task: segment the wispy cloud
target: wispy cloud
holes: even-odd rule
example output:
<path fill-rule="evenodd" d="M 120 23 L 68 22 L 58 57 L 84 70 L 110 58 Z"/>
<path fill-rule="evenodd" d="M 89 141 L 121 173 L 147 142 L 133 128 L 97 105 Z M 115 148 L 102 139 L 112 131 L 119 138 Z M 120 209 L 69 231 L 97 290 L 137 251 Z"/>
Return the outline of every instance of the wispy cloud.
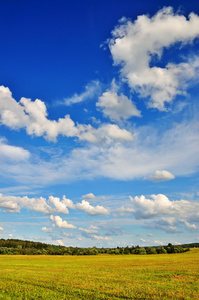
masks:
<path fill-rule="evenodd" d="M 60 104 L 68 106 L 85 101 L 89 99 L 91 99 L 95 97 L 99 94 L 101 90 L 101 86 L 99 81 L 92 81 L 92 82 L 86 85 L 85 88 L 84 92 L 80 93 L 82 94 L 77 94 L 75 93 L 72 97 L 68 98 L 65 98 L 62 102 L 58 102 L 58 104 Z"/>

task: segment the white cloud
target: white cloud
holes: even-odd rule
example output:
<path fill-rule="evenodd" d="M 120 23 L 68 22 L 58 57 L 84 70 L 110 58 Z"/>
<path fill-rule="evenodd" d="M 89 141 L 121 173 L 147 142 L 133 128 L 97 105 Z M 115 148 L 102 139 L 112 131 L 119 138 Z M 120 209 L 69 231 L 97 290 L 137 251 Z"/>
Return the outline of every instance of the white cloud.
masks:
<path fill-rule="evenodd" d="M 145 239 L 141 238 L 140 237 L 140 241 L 143 242 L 147 242 Z"/>
<path fill-rule="evenodd" d="M 155 128 L 151 126 L 140 127 L 133 130 L 134 141 L 128 141 L 128 138 L 124 141 L 117 139 L 114 143 L 112 138 L 108 140 L 108 135 L 101 135 L 101 139 L 107 140 L 107 142 L 98 144 L 91 145 L 85 144 L 67 153 L 64 153 L 56 149 L 51 151 L 50 155 L 37 149 L 39 155 L 32 154 L 30 160 L 14 161 L 0 160 L 1 164 L 0 175 L 3 180 L 11 179 L 23 185 L 27 184 L 29 186 L 63 183 L 81 179 L 106 178 L 125 180 L 143 178 L 157 170 L 168 170 L 177 177 L 191 175 L 198 171 L 199 163 L 199 158 L 198 154 L 199 144 L 199 122 L 193 118 L 192 120 L 172 125 L 169 129 Z"/>
<path fill-rule="evenodd" d="M 72 200 L 66 199 L 64 195 L 62 202 L 59 198 L 57 198 L 52 196 L 51 195 L 47 201 L 47 199 L 42 197 L 36 198 L 29 198 L 26 196 L 22 197 L 10 196 L 5 196 L 2 194 L 0 194 L 0 207 L 4 208 L 7 212 L 20 212 L 20 209 L 24 207 L 25 208 L 34 211 L 40 212 L 44 214 L 61 213 L 67 214 L 69 213 L 67 207 L 68 206 L 69 208 L 70 204 L 70 200 L 72 203 Z M 50 206 L 51 203 L 54 206 Z"/>
<path fill-rule="evenodd" d="M 97 240 L 112 240 L 112 238 L 111 237 L 103 236 L 93 235 L 93 238 Z"/>
<path fill-rule="evenodd" d="M 164 243 L 163 242 L 158 240 L 154 240 L 154 243 L 160 245 L 164 245 Z"/>
<path fill-rule="evenodd" d="M 133 135 L 128 131 L 125 129 L 123 129 L 119 128 L 119 126 L 115 124 L 106 124 L 99 127 L 98 132 L 99 136 L 103 138 L 101 139 L 109 139 L 118 141 L 125 142 L 133 141 L 134 139 Z"/>
<path fill-rule="evenodd" d="M 103 207 L 99 205 L 95 206 L 90 205 L 89 201 L 82 200 L 82 202 L 76 203 L 69 199 L 67 199 L 64 195 L 62 200 L 57 197 L 50 196 L 48 200 L 42 197 L 36 198 L 29 198 L 26 196 L 22 197 L 10 196 L 5 196 L 2 194 L 0 194 L 0 207 L 5 209 L 6 212 L 20 212 L 21 208 L 25 208 L 34 211 L 40 212 L 44 214 L 53 214 L 58 213 L 69 214 L 68 208 L 75 210 L 79 210 L 84 211 L 88 214 L 94 216 L 107 215 L 110 213 L 109 209 Z M 54 219 L 60 221 L 60 217 L 58 216 Z"/>
<path fill-rule="evenodd" d="M 53 204 L 57 212 L 67 214 L 69 214 L 69 212 L 66 206 L 67 206 L 68 203 L 69 205 L 69 202 L 67 202 L 66 198 L 63 198 L 63 201 L 60 201 L 60 198 L 56 197 L 50 196 L 48 202 L 49 200 L 49 203 Z"/>
<path fill-rule="evenodd" d="M 85 91 L 81 94 L 79 94 L 79 95 L 75 93 L 71 98 L 66 98 L 62 104 L 66 104 L 64 105 L 69 106 L 73 104 L 82 102 L 88 99 L 92 99 L 94 97 L 99 93 L 100 89 L 100 82 L 98 81 L 92 81 L 91 83 L 85 86 Z"/>
<path fill-rule="evenodd" d="M 129 214 L 134 214 L 135 213 L 135 209 L 127 207 L 122 206 L 122 207 L 117 209 L 116 212 L 117 212 L 122 215 Z"/>
<path fill-rule="evenodd" d="M 174 14 L 171 7 L 165 7 L 151 18 L 146 15 L 140 15 L 134 23 L 124 18 L 122 19 L 120 24 L 112 31 L 112 39 L 108 40 L 108 44 L 113 58 L 114 64 L 121 66 L 121 76 L 126 79 L 130 87 L 135 91 L 139 93 L 141 97 L 150 97 L 149 106 L 161 110 L 165 110 L 165 102 L 170 103 L 177 95 L 185 93 L 188 83 L 190 79 L 195 79 L 199 66 L 199 58 L 193 57 L 184 62 L 178 64 L 168 63 L 165 67 L 153 66 L 149 66 L 154 58 L 157 60 L 161 58 L 164 49 L 172 46 L 176 43 L 181 43 L 181 46 L 190 43 L 199 36 L 199 17 L 192 12 L 187 20 L 183 15 Z"/>
<path fill-rule="evenodd" d="M 190 224 L 189 222 L 185 221 L 184 220 L 185 228 L 190 231 L 194 231 L 198 229 L 198 227 L 194 224 Z"/>
<path fill-rule="evenodd" d="M 16 130 L 21 128 L 25 128 L 28 135 L 34 135 L 39 137 L 41 136 L 50 141 L 56 142 L 58 135 L 61 135 L 65 137 L 77 137 L 81 141 L 85 141 L 93 143 L 97 143 L 106 141 L 106 138 L 117 140 L 127 141 L 132 140 L 132 134 L 124 129 L 120 129 L 117 125 L 105 124 L 96 129 L 90 125 L 80 124 L 76 125 L 69 115 L 67 115 L 63 118 L 59 118 L 58 121 L 54 120 L 49 120 L 45 103 L 38 99 L 31 101 L 31 99 L 23 98 L 18 102 L 13 99 L 10 90 L 4 86 L 0 86 L 0 114 L 1 124 L 5 125 L 12 129 Z M 29 153 L 16 147 L 16 151 L 20 151 L 27 155 Z M 10 148 L 7 149 L 11 152 Z"/>
<path fill-rule="evenodd" d="M 1 138 L 0 139 L 0 159 L 6 159 L 10 160 L 14 162 L 15 161 L 20 161 L 27 160 L 30 156 L 30 152 L 20 147 L 12 146 L 7 144 L 5 139 Z"/>
<path fill-rule="evenodd" d="M 53 229 L 52 228 L 42 227 L 42 229 L 41 230 L 47 233 L 52 233 L 53 231 Z"/>
<path fill-rule="evenodd" d="M 53 226 L 57 226 L 57 227 L 62 228 L 73 229 L 77 227 L 73 225 L 68 223 L 68 222 L 64 220 L 64 222 L 60 216 L 55 216 L 51 215 L 50 218 L 51 222 L 52 220 Z"/>
<path fill-rule="evenodd" d="M 4 230 L 1 226 L 0 229 L 0 231 L 3 231 Z"/>
<path fill-rule="evenodd" d="M 82 210 L 86 212 L 90 215 L 95 216 L 106 215 L 110 214 L 109 209 L 105 208 L 104 207 L 99 205 L 95 206 L 95 207 L 90 205 L 88 201 L 82 200 L 82 202 L 81 203 L 77 203 L 76 206 L 79 210 Z"/>
<path fill-rule="evenodd" d="M 143 195 L 139 197 L 138 196 L 134 197 L 134 198 L 130 196 L 131 203 L 133 203 L 135 207 L 135 212 L 134 214 L 137 219 L 143 219 L 159 217 L 170 216 L 175 218 L 179 220 L 183 219 L 187 221 L 199 221 L 199 203 L 187 201 L 186 200 L 172 201 L 166 196 L 162 194 L 157 195 L 151 195 L 151 199 L 147 198 Z M 175 220 L 169 219 L 162 219 L 163 225 L 164 225 L 166 221 L 166 225 L 173 226 Z"/>
<path fill-rule="evenodd" d="M 161 229 L 170 234 L 179 233 L 183 232 L 177 228 L 178 222 L 175 217 L 163 217 L 153 222 L 153 224 L 148 226 L 151 228 L 156 229 Z"/>
<path fill-rule="evenodd" d="M 105 117 L 109 117 L 111 121 L 114 121 L 119 122 L 119 121 L 128 119 L 134 116 L 140 117 L 141 115 L 140 111 L 138 111 L 136 107 L 132 102 L 132 101 L 122 94 L 118 95 L 116 91 L 111 90 L 107 90 L 109 91 L 104 92 L 96 104 L 97 107 L 101 109 Z"/>
<path fill-rule="evenodd" d="M 169 172 L 165 170 L 159 171 L 160 170 L 156 170 L 154 173 L 144 178 L 145 179 L 147 179 L 155 182 L 166 181 L 171 180 L 175 178 L 175 176 Z"/>
<path fill-rule="evenodd" d="M 62 240 L 56 240 L 59 245 L 61 246 L 65 246 Z"/>
<path fill-rule="evenodd" d="M 95 200 L 96 198 L 94 194 L 93 193 L 89 193 L 87 194 L 82 196 L 82 198 L 83 198 L 89 201 L 91 200 Z"/>
<path fill-rule="evenodd" d="M 79 231 L 84 232 L 88 234 L 91 234 L 99 232 L 98 231 L 98 227 L 91 225 L 87 228 L 79 228 Z"/>
<path fill-rule="evenodd" d="M 49 214 L 51 213 L 55 210 L 47 204 L 46 199 L 42 197 L 38 198 L 29 198 L 26 196 L 22 197 L 10 196 L 5 196 L 1 194 L 0 195 L 0 207 L 4 208 L 6 211 L 7 212 L 20 212 L 20 210 L 23 206 L 24 207 L 33 211 L 42 212 L 40 213 Z"/>

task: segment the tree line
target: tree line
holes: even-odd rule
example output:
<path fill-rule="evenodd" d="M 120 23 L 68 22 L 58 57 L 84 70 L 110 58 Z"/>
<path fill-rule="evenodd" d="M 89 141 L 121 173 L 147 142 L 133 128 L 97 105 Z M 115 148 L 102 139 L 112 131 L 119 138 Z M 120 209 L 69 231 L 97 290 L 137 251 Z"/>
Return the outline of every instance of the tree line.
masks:
<path fill-rule="evenodd" d="M 37 242 L 23 240 L 13 239 L 0 239 L 0 255 L 61 255 L 93 255 L 102 254 L 127 255 L 132 254 L 139 255 L 156 254 L 177 253 L 181 253 L 191 250 L 188 248 L 195 247 L 199 247 L 199 243 L 180 245 L 177 246 L 170 243 L 166 246 L 148 247 L 133 246 L 129 247 L 104 248 L 90 247 L 86 248 L 74 247 L 68 247 L 48 244 Z"/>

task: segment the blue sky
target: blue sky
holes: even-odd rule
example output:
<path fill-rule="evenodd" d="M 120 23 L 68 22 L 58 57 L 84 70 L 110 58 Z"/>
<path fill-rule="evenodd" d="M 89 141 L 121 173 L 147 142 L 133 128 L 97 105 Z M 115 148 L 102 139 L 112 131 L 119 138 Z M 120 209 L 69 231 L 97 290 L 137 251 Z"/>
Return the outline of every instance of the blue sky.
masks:
<path fill-rule="evenodd" d="M 199 63 L 199 8 L 196 1 L 132 1 L 128 0 L 72 1 L 38 1 L 26 0 L 15 1 L 1 0 L 0 5 L 0 26 L 1 36 L 0 59 L 0 193 L 0 237 L 25 239 L 69 246 L 87 246 L 111 247 L 131 245 L 154 245 L 199 242 L 199 184 L 198 180 L 199 164 L 199 123 L 198 119 Z"/>

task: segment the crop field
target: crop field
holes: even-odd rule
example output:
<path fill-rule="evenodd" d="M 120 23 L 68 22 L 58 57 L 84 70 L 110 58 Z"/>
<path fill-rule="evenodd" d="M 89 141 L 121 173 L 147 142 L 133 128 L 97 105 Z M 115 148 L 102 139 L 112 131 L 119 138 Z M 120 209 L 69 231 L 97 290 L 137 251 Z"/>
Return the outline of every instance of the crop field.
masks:
<path fill-rule="evenodd" d="M 12 300 L 17 299 L 87 299 L 191 299 L 199 299 L 199 249 L 193 249 L 187 253 L 173 254 L 145 255 L 108 255 L 86 256 L 46 256 L 42 255 L 38 256 L 4 255 L 0 255 L 0 299 L 8 299 Z"/>

